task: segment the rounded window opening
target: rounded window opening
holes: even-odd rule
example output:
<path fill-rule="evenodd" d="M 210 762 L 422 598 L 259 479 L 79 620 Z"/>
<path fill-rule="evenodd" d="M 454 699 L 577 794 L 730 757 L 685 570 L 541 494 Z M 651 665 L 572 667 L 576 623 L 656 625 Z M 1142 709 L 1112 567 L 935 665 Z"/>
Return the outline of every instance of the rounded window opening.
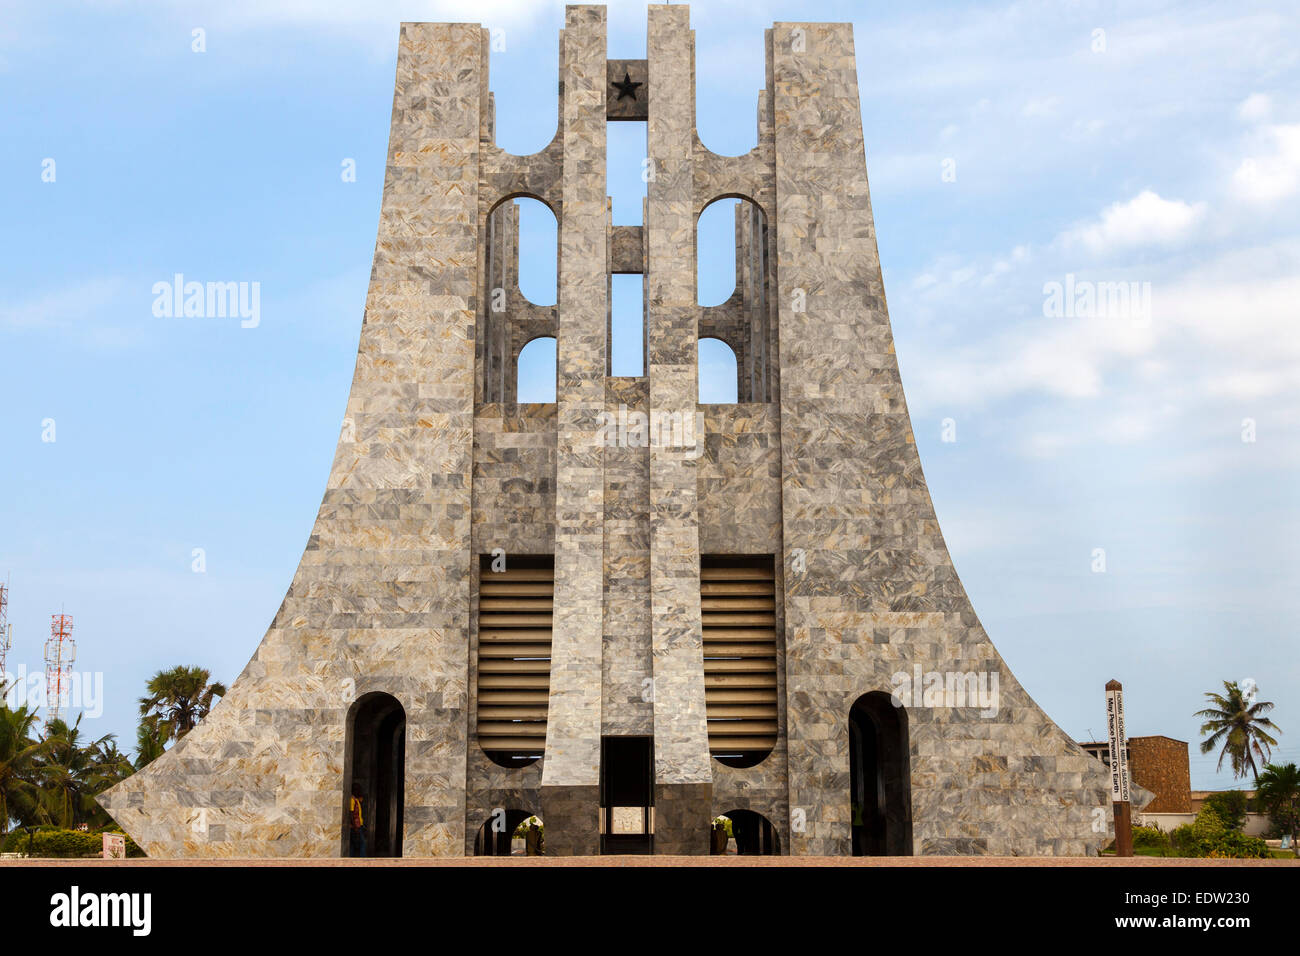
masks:
<path fill-rule="evenodd" d="M 514 200 L 518 218 L 517 239 L 518 289 L 526 300 L 534 305 L 549 306 L 557 303 L 558 224 L 555 215 L 545 203 L 529 197 L 521 197 Z"/>
<path fill-rule="evenodd" d="M 389 693 L 374 692 L 362 696 L 351 706 L 347 720 L 345 747 L 343 853 L 345 857 L 401 857 L 403 836 L 406 715 L 401 703 Z"/>
<path fill-rule="evenodd" d="M 766 817 L 752 810 L 738 809 L 729 811 L 713 819 L 711 830 L 711 855 L 780 855 L 780 848 L 776 829 Z"/>
<path fill-rule="evenodd" d="M 906 709 L 894 704 L 891 694 L 875 691 L 860 696 L 851 707 L 849 721 L 852 856 L 906 856 L 912 854 L 912 838 L 909 741 Z"/>
<path fill-rule="evenodd" d="M 478 322 L 476 327 L 477 373 L 480 379 L 479 392 L 483 402 L 509 404 L 547 399 L 519 398 L 519 356 L 526 344 L 542 335 L 554 335 L 557 280 L 558 226 L 552 209 L 535 197 L 521 196 L 503 199 L 489 213 L 486 220 Z M 545 377 L 527 376 L 546 394 L 555 387 L 556 370 L 553 358 Z"/>
<path fill-rule="evenodd" d="M 697 304 L 703 307 L 720 306 L 732 297 L 737 287 L 738 235 L 740 216 L 738 210 L 743 200 L 727 197 L 715 200 L 703 209 L 697 221 L 696 230 L 697 282 Z"/>
<path fill-rule="evenodd" d="M 777 348 L 776 325 L 774 313 L 774 277 L 770 262 L 768 230 L 764 213 L 757 204 L 744 197 L 725 196 L 712 200 L 699 214 L 696 227 L 697 303 L 702 309 L 698 329 L 701 339 L 716 338 L 726 343 L 734 353 L 737 402 L 766 403 L 773 400 L 773 367 Z M 707 394 L 703 377 L 700 395 Z M 730 395 L 729 385 L 722 394 Z M 701 356 L 701 375 L 705 375 Z"/>
<path fill-rule="evenodd" d="M 554 337 L 539 337 L 527 343 L 520 351 L 517 362 L 517 400 L 519 404 L 536 403 L 555 403 L 557 392 L 557 343 Z"/>
<path fill-rule="evenodd" d="M 480 828 L 475 839 L 474 856 L 540 856 L 545 854 L 544 828 L 540 817 L 525 810 L 497 808 Z"/>
<path fill-rule="evenodd" d="M 729 54 L 727 60 L 727 82 L 709 85 L 710 74 L 697 75 L 695 92 L 697 134 L 703 146 L 715 155 L 731 157 L 743 155 L 757 146 L 759 130 L 758 112 L 762 105 L 762 98 L 756 103 L 753 91 L 765 89 L 765 64 L 761 44 L 746 44 Z"/>
<path fill-rule="evenodd" d="M 508 36 L 506 29 L 492 29 L 489 34 L 489 86 L 494 101 L 493 144 L 514 156 L 530 156 L 545 149 L 554 139 L 558 130 L 559 113 L 555 94 L 559 81 L 559 62 L 555 50 L 555 33 L 547 30 L 510 30 Z M 490 69 L 496 56 L 507 57 L 516 62 L 529 64 L 527 70 Z"/>
<path fill-rule="evenodd" d="M 737 402 L 739 377 L 737 356 L 732 348 L 720 339 L 712 338 L 701 338 L 698 344 L 699 404 L 733 404 Z"/>

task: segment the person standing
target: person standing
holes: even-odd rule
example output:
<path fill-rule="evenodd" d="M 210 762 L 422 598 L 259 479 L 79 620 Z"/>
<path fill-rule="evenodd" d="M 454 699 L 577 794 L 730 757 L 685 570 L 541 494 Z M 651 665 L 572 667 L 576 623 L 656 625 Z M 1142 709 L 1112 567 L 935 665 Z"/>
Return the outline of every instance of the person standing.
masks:
<path fill-rule="evenodd" d="M 360 784 L 354 782 L 352 786 L 352 792 L 349 802 L 350 856 L 361 858 L 367 856 L 366 837 L 363 813 L 364 796 Z"/>

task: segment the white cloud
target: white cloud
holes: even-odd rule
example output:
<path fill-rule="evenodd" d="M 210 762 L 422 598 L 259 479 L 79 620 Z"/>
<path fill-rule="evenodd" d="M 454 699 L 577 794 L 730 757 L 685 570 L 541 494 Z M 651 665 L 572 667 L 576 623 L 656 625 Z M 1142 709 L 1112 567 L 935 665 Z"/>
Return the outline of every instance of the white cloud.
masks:
<path fill-rule="evenodd" d="M 1150 190 L 1144 190 L 1129 201 L 1115 203 L 1103 210 L 1098 220 L 1076 226 L 1062 234 L 1060 238 L 1066 248 L 1082 247 L 1094 254 L 1152 244 L 1164 245 L 1184 240 L 1190 236 L 1194 227 L 1203 219 L 1206 209 L 1204 202 L 1190 204 L 1181 200 L 1167 200 Z"/>
<path fill-rule="evenodd" d="M 1027 118 L 1050 117 L 1056 114 L 1060 103 L 1060 97 L 1048 95 L 1050 96 L 1032 97 L 1022 106 L 1021 115 Z"/>
<path fill-rule="evenodd" d="M 1005 273 L 974 309 L 966 291 L 943 280 L 900 304 L 906 309 L 916 303 L 953 320 L 945 325 L 923 324 L 930 340 L 918 362 L 905 333 L 900 358 L 914 415 L 939 409 L 996 407 L 1015 454 L 1050 461 L 1086 448 L 1126 446 L 1154 451 L 1162 441 L 1170 448 L 1234 439 L 1243 415 L 1267 422 L 1276 431 L 1300 420 L 1300 336 L 1295 335 L 1296 302 L 1300 302 L 1300 241 L 1285 239 L 1253 246 L 1244 244 L 1152 275 L 1152 317 L 1145 322 L 1037 317 L 1008 321 L 1016 302 L 1032 294 L 1034 277 L 1046 265 L 1041 254 Z M 1296 451 L 1276 442 L 1250 460 L 1256 467 L 1295 468 Z M 1242 466 L 1241 461 L 1208 452 L 1201 478 Z M 939 274 L 950 275 L 950 263 Z"/>
<path fill-rule="evenodd" d="M 1271 112 L 1272 106 L 1271 98 L 1267 94 L 1254 93 L 1249 96 L 1238 106 L 1237 113 L 1242 120 L 1249 122 L 1256 122 L 1266 119 Z"/>
<path fill-rule="evenodd" d="M 1263 156 L 1245 158 L 1235 172 L 1232 179 L 1233 192 L 1238 196 L 1252 202 L 1265 203 L 1287 198 L 1295 194 L 1300 187 L 1300 124 L 1271 126 L 1267 131 L 1274 144 L 1273 152 Z"/>

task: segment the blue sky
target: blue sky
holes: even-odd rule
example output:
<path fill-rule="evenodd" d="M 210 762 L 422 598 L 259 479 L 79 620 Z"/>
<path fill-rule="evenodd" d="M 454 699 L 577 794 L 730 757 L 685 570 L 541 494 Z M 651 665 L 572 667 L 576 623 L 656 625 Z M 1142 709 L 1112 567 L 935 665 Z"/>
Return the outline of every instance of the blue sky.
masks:
<path fill-rule="evenodd" d="M 739 154 L 754 145 L 755 98 L 763 80 L 763 29 L 777 19 L 853 20 L 873 204 L 894 334 L 921 457 L 950 550 L 984 624 L 1017 676 L 1058 723 L 1079 739 L 1103 733 L 1103 682 L 1125 682 L 1130 731 L 1196 741 L 1203 692 L 1249 677 L 1277 707 L 1283 758 L 1300 759 L 1300 666 L 1297 662 L 1300 434 L 1300 124 L 1297 17 L 1290 3 L 753 3 L 694 3 L 701 139 L 718 153 Z M 12 669 L 39 667 L 51 612 L 73 614 L 81 669 L 104 672 L 104 712 L 86 727 L 134 743 L 134 704 L 149 673 L 180 663 L 200 663 L 230 682 L 253 652 L 290 582 L 322 494 L 349 389 L 379 210 L 399 20 L 475 20 L 502 31 L 506 48 L 492 55 L 500 145 L 518 154 L 539 150 L 554 134 L 559 3 L 242 0 L 214 3 L 10 1 L 0 22 L 0 213 L 5 224 L 0 257 L 0 575 L 11 576 Z M 194 280 L 260 282 L 260 321 L 155 317 L 153 285 L 179 272 Z M 1150 311 L 1118 316 L 1049 315 L 1045 285 L 1132 282 L 1149 291 Z M 618 222 L 638 222 L 643 128 L 611 125 L 610 186 Z M 702 299 L 716 301 L 730 289 L 727 210 L 702 227 Z M 528 294 L 546 303 L 555 227 L 528 215 L 523 240 Z M 644 57 L 645 5 L 611 4 L 609 56 Z M 1231 784 L 1192 748 L 1194 787 Z M 615 340 L 616 362 L 635 371 L 640 348 L 626 330 Z M 724 386 L 716 356 L 706 363 L 705 391 Z M 191 571 L 194 548 L 205 550 L 206 573 Z M 193 52 L 193 29 L 204 30 L 206 52 Z"/>

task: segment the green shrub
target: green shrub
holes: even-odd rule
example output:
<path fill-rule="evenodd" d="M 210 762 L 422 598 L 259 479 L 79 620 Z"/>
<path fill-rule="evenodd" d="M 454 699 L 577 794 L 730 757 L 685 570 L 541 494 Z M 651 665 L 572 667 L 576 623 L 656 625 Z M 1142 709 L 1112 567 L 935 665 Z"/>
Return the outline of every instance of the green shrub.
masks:
<path fill-rule="evenodd" d="M 1134 826 L 1132 830 L 1132 844 L 1135 849 L 1153 849 L 1164 850 L 1170 848 L 1170 836 L 1156 826 Z"/>
<path fill-rule="evenodd" d="M 1205 855 L 1211 858 L 1270 858 L 1271 854 L 1264 840 L 1254 837 L 1249 837 L 1238 831 L 1228 831 L 1219 842 Z"/>
<path fill-rule="evenodd" d="M 1244 791 L 1230 790 L 1211 794 L 1204 801 L 1201 812 L 1208 810 L 1216 814 L 1228 830 L 1239 831 L 1245 826 L 1247 811 L 1247 798 Z"/>
<path fill-rule="evenodd" d="M 1265 842 L 1258 838 L 1245 836 L 1240 830 L 1230 827 L 1221 816 L 1222 808 L 1214 806 L 1207 801 L 1193 823 L 1178 827 L 1171 835 L 1173 845 L 1181 856 L 1215 858 L 1265 858 L 1269 856 Z"/>
<path fill-rule="evenodd" d="M 102 832 L 118 833 L 122 831 L 110 828 L 103 831 L 86 832 L 48 827 L 42 827 L 32 836 L 22 829 L 11 831 L 4 841 L 3 852 L 27 854 L 29 849 L 33 857 L 46 858 L 81 858 L 102 856 Z M 127 857 L 141 857 L 145 855 L 137 844 L 127 835 L 126 840 Z"/>

